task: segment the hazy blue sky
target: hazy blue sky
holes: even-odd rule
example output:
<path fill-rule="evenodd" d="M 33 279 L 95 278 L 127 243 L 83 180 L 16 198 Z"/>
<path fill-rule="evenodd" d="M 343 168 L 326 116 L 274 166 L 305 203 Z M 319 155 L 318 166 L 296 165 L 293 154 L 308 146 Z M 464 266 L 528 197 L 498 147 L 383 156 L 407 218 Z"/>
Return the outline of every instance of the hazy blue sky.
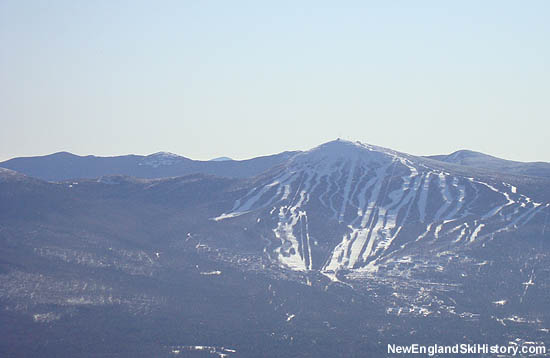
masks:
<path fill-rule="evenodd" d="M 339 137 L 375 144 L 415 154 L 440 154 L 466 148 L 511 159 L 550 162 L 550 1 L 147 1 L 45 1 L 0 0 L 0 159 L 32 155 L 41 155 L 64 150 L 79 154 L 113 155 L 169 151 L 199 160 L 224 155 L 239 159 L 289 150 L 306 149 Z"/>

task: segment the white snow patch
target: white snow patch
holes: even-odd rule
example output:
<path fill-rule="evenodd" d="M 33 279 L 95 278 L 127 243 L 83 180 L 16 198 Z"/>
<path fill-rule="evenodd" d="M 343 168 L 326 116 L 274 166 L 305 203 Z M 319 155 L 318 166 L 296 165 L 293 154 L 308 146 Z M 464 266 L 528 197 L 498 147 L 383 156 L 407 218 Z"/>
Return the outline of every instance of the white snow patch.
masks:
<path fill-rule="evenodd" d="M 60 315 L 53 312 L 50 312 L 46 313 L 38 313 L 33 315 L 33 318 L 34 322 L 43 323 L 48 323 L 57 320 L 59 320 L 61 316 Z"/>
<path fill-rule="evenodd" d="M 486 225 L 484 224 L 479 224 L 476 228 L 472 234 L 470 238 L 470 243 L 474 242 L 482 228 Z"/>
<path fill-rule="evenodd" d="M 286 321 L 289 322 L 296 316 L 295 314 L 291 314 L 287 313 L 287 316 Z"/>
<path fill-rule="evenodd" d="M 222 271 L 217 270 L 215 271 L 202 272 L 199 274 L 204 275 L 221 275 L 222 273 Z"/>
<path fill-rule="evenodd" d="M 237 217 L 247 213 L 248 212 L 232 212 L 230 213 L 225 213 L 220 215 L 220 216 L 213 218 L 211 219 L 215 221 L 220 221 L 226 219 Z"/>

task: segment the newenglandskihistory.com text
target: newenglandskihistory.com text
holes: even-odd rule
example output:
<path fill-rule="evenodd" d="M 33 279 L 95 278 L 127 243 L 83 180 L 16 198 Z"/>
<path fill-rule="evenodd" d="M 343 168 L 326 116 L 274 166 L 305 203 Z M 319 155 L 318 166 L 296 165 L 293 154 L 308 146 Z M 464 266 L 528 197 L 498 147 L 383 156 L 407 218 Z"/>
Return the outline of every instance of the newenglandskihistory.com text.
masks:
<path fill-rule="evenodd" d="M 449 345 L 424 345 L 418 344 L 404 345 L 388 344 L 387 349 L 387 354 L 405 354 L 410 355 L 414 354 L 423 355 L 431 357 L 436 355 L 447 354 L 451 354 L 455 355 L 460 354 L 469 356 L 478 354 L 483 355 L 490 354 L 512 356 L 521 356 L 525 355 L 534 356 L 541 356 L 545 355 L 547 351 L 546 346 L 538 342 L 531 342 L 520 345 L 513 343 L 507 345 L 489 344 L 473 344 L 469 343 Z"/>

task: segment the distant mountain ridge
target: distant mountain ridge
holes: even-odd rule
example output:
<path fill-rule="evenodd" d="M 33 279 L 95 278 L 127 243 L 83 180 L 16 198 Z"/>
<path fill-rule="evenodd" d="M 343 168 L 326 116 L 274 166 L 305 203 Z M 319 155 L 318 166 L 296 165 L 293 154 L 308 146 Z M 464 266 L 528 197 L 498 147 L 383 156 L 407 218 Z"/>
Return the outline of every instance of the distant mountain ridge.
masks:
<path fill-rule="evenodd" d="M 13 170 L 29 176 L 49 181 L 59 181 L 71 179 L 94 178 L 112 175 L 122 175 L 143 178 L 160 178 L 181 176 L 198 173 L 233 178 L 242 178 L 251 177 L 282 163 L 297 152 L 287 152 L 245 160 L 222 160 L 202 161 L 194 160 L 168 152 L 160 152 L 145 156 L 137 155 L 129 155 L 109 157 L 100 157 L 91 155 L 81 156 L 66 152 L 60 152 L 43 156 L 14 158 L 0 163 L 0 167 Z"/>
<path fill-rule="evenodd" d="M 72 179 L 89 179 L 112 175 L 118 175 L 131 176 L 139 178 L 161 178 L 181 176 L 192 174 L 205 174 L 231 178 L 246 178 L 253 177 L 262 173 L 285 162 L 300 151 L 285 151 L 277 154 L 257 157 L 246 160 L 235 160 L 231 158 L 222 156 L 206 161 L 195 160 L 169 152 L 159 152 L 145 156 L 132 154 L 119 156 L 105 157 L 91 155 L 81 156 L 66 152 L 60 152 L 42 156 L 14 158 L 0 163 L 0 167 L 13 170 L 29 176 L 48 181 L 60 181 Z M 544 162 L 521 162 L 508 160 L 469 150 L 460 150 L 450 154 L 425 156 L 423 158 L 452 165 L 477 169 L 487 172 L 500 173 L 514 175 L 550 178 L 550 163 Z"/>
<path fill-rule="evenodd" d="M 460 150 L 447 155 L 439 155 L 425 156 L 428 158 L 449 163 L 476 168 L 492 171 L 518 175 L 536 176 L 543 177 L 550 177 L 550 163 L 544 162 L 523 162 L 507 160 L 482 153 L 469 150 Z"/>

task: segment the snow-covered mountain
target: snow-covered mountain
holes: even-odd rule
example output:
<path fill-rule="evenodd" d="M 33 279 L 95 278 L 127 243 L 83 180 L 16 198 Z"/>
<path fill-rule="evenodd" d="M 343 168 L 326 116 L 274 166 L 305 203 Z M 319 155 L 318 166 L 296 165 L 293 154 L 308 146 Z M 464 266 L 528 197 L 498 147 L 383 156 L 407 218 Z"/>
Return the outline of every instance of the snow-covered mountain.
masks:
<path fill-rule="evenodd" d="M 303 271 L 314 270 L 331 273 L 344 269 L 359 271 L 377 271 L 380 265 L 431 250 L 443 251 L 478 246 L 502 233 L 517 232 L 529 224 L 543 222 L 550 210 L 550 204 L 524 194 L 517 186 L 517 180 L 497 180 L 478 175 L 474 170 L 467 175 L 429 160 L 370 145 L 337 140 L 296 155 L 283 166 L 272 171 L 255 182 L 246 194 L 236 200 L 232 208 L 216 217 L 216 221 L 228 220 L 243 215 L 253 216 L 272 224 L 273 239 L 267 252 L 271 259 L 290 269 Z"/>
<path fill-rule="evenodd" d="M 180 177 L 150 179 L 108 175 L 105 158 L 90 161 L 65 155 L 60 166 L 48 167 L 44 158 L 26 168 L 68 168 L 74 158 L 81 173 L 101 173 L 99 178 L 44 181 L 0 167 L 0 323 L 0 354 L 8 355 L 15 349 L 27 356 L 57 357 L 111 355 L 138 357 L 210 356 L 215 357 L 342 357 L 387 356 L 386 344 L 451 344 L 462 343 L 514 344 L 550 343 L 550 227 L 550 178 L 464 165 L 439 158 L 418 157 L 367 144 L 336 140 L 306 151 L 284 153 L 268 160 L 219 162 L 232 175 L 214 176 L 202 171 Z M 160 153 L 139 159 L 129 168 L 149 168 L 157 174 L 188 160 L 168 153 Z M 73 331 L 72 346 L 65 345 L 66 331 Z M 95 347 L 84 353 L 81 347 Z"/>

